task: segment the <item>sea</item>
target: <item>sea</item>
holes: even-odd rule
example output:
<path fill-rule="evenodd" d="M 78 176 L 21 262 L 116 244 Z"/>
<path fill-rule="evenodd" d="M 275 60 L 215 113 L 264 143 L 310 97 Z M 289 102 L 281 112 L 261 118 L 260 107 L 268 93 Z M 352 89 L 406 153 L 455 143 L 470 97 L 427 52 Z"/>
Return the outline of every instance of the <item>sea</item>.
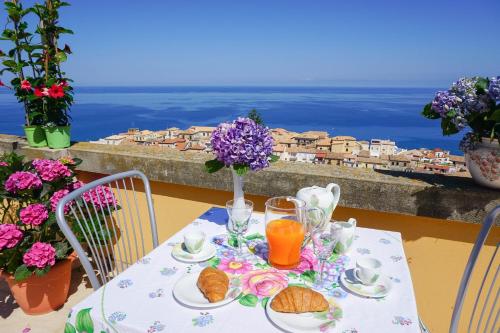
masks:
<path fill-rule="evenodd" d="M 266 126 L 300 132 L 310 130 L 327 131 L 331 136 L 342 135 L 355 136 L 358 140 L 383 139 L 392 139 L 399 148 L 441 148 L 459 155 L 458 144 L 462 135 L 447 137 L 442 136 L 439 120 L 427 120 L 421 114 L 422 107 L 431 100 L 438 88 L 390 88 L 334 87 L 220 87 L 169 86 L 162 87 L 75 87 L 75 103 L 71 110 L 72 124 L 72 139 L 77 140 L 94 140 L 134 128 L 157 130 L 173 127 L 186 128 L 193 125 L 215 126 L 221 122 L 244 116 L 254 107 L 261 115 Z M 0 133 L 23 135 L 23 109 L 8 89 L 0 91 Z"/>

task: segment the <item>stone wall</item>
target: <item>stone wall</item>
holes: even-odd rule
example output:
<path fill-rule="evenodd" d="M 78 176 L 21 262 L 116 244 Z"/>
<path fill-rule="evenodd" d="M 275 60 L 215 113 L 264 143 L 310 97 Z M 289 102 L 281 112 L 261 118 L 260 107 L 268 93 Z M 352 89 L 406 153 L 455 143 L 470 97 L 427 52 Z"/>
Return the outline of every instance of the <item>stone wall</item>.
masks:
<path fill-rule="evenodd" d="M 245 192 L 252 194 L 266 196 L 293 195 L 299 189 L 306 186 L 317 185 L 324 186 L 331 182 L 339 184 L 341 188 L 341 206 L 387 212 L 431 217 L 448 220 L 458 220 L 480 224 L 487 211 L 500 204 L 500 192 L 475 185 L 470 178 L 463 177 L 399 172 L 384 170 L 365 170 L 325 165 L 285 162 L 277 162 L 271 167 L 261 172 L 248 174 L 245 178 Z M 74 143 L 70 148 L 61 150 L 40 149 L 28 148 L 23 138 L 0 134 L 0 152 L 16 151 L 30 159 L 40 157 L 54 158 L 69 156 L 81 158 L 83 162 L 79 168 L 83 171 L 108 174 L 134 169 L 144 172 L 151 180 L 203 188 L 232 191 L 232 180 L 229 170 L 223 170 L 211 175 L 204 171 L 204 162 L 212 156 L 207 154 L 191 152 L 181 152 L 171 149 L 157 147 L 100 145 L 86 142 Z"/>

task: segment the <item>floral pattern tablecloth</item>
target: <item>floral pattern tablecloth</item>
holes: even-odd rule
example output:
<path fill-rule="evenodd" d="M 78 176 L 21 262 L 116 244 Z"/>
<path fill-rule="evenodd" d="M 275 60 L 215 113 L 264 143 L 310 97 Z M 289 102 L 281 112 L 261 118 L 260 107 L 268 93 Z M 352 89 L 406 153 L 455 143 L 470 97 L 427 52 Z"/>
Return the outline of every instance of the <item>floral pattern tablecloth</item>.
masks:
<path fill-rule="evenodd" d="M 273 332 L 278 330 L 266 317 L 265 306 L 269 298 L 288 285 L 305 285 L 321 291 L 332 305 L 329 312 L 316 314 L 323 323 L 318 331 L 350 333 L 361 332 L 420 332 L 416 305 L 411 278 L 399 233 L 372 229 L 358 228 L 352 247 L 346 255 L 332 255 L 325 267 L 324 283 L 321 287 L 315 284 L 318 264 L 311 248 L 304 249 L 298 268 L 286 272 L 274 269 L 266 263 L 267 249 L 264 236 L 263 214 L 254 214 L 248 231 L 245 237 L 246 248 L 250 249 L 241 257 L 236 256 L 235 239 L 228 237 L 226 229 L 227 215 L 224 209 L 212 208 L 203 215 L 76 306 L 69 313 L 65 332 L 147 332 Z M 187 308 L 179 304 L 172 296 L 172 289 L 177 280 L 185 274 L 195 274 L 208 265 L 214 266 L 237 278 L 243 292 L 237 300 L 223 307 L 203 311 Z M 383 262 L 383 271 L 392 281 L 393 286 L 389 295 L 382 299 L 368 299 L 351 294 L 339 284 L 338 278 L 344 270 L 354 267 L 356 258 L 372 255 Z M 181 263 L 171 256 L 172 247 L 182 241 L 182 235 L 189 230 L 203 230 L 216 247 L 217 255 L 209 261 L 198 264 Z"/>

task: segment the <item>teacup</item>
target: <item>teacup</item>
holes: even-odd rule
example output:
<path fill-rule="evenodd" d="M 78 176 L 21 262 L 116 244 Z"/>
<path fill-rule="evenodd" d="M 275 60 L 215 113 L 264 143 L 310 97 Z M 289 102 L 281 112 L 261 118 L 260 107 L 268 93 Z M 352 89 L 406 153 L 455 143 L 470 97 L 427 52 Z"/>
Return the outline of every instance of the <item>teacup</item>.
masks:
<path fill-rule="evenodd" d="M 186 250 L 190 253 L 195 254 L 199 253 L 202 250 L 204 242 L 206 237 L 205 233 L 204 233 L 200 231 L 196 231 L 194 232 L 189 232 L 185 234 L 184 235 L 184 246 Z"/>
<path fill-rule="evenodd" d="M 380 271 L 382 264 L 380 261 L 374 258 L 362 258 L 357 260 L 356 264 L 356 268 L 354 270 L 354 276 L 361 282 L 365 285 L 372 285 L 376 283 L 380 276 Z"/>

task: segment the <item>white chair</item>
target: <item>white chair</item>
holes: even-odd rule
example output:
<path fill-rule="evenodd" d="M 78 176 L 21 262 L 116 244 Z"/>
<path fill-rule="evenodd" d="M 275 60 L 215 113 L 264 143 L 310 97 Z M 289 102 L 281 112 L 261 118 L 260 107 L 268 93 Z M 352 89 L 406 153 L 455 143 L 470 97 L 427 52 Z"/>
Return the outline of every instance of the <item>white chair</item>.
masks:
<path fill-rule="evenodd" d="M 454 333 L 458 332 L 460 320 L 468 320 L 467 333 L 473 332 L 482 333 L 496 333 L 500 332 L 500 303 L 498 302 L 500 291 L 500 282 L 498 278 L 500 267 L 500 261 L 497 255 L 500 242 L 497 239 L 496 247 L 486 268 L 477 292 L 472 293 L 468 290 L 473 272 L 481 250 L 491 230 L 495 225 L 496 218 L 500 213 L 500 206 L 496 206 L 487 216 L 482 226 L 472 250 L 461 281 L 456 300 L 449 332 Z M 475 297 L 474 303 L 470 317 L 462 316 L 462 310 L 466 296 Z"/>
<path fill-rule="evenodd" d="M 142 224 L 138 197 L 143 195 L 136 194 L 136 186 L 142 183 L 144 190 L 153 248 L 158 247 L 158 237 L 150 185 L 146 176 L 139 171 L 133 170 L 102 178 L 85 185 L 63 197 L 57 205 L 56 214 L 57 222 L 62 231 L 77 254 L 95 291 L 136 261 L 146 255 L 146 243 L 143 228 L 146 224 Z M 102 187 L 109 188 L 103 191 Z"/>

